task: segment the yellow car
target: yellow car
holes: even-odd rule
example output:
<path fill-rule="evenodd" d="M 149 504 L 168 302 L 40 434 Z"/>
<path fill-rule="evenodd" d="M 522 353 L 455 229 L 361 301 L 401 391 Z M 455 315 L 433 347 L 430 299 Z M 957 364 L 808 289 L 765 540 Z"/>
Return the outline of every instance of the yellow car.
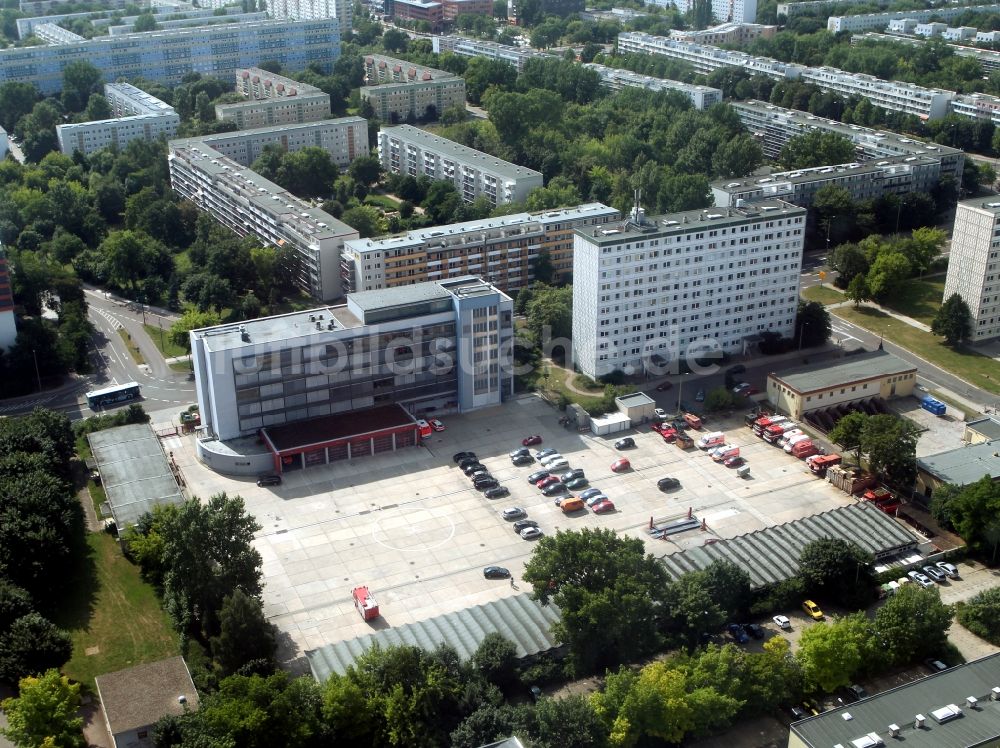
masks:
<path fill-rule="evenodd" d="M 805 613 L 814 620 L 819 621 L 824 620 L 824 615 L 822 611 L 816 603 L 810 600 L 803 601 L 802 607 Z"/>

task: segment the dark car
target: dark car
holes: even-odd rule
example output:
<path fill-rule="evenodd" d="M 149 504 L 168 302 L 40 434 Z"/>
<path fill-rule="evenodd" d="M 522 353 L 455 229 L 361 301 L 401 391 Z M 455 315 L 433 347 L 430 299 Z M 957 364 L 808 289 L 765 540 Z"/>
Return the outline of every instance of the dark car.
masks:
<path fill-rule="evenodd" d="M 475 453 L 470 451 L 463 451 L 457 453 L 453 455 L 453 461 L 457 464 L 463 461 L 463 460 L 470 459 L 474 461 L 477 459 Z"/>
<path fill-rule="evenodd" d="M 524 529 L 528 527 L 538 527 L 537 521 L 528 519 L 522 519 L 514 522 L 513 527 L 515 533 L 519 534 Z"/>
<path fill-rule="evenodd" d="M 464 467 L 462 469 L 466 476 L 470 476 L 474 473 L 478 471 L 486 469 L 485 465 L 478 462 L 473 462 L 468 464 Z"/>
<path fill-rule="evenodd" d="M 465 457 L 457 463 L 458 467 L 463 470 L 469 465 L 474 464 L 480 464 L 478 459 L 473 456 L 469 457 Z"/>
<path fill-rule="evenodd" d="M 483 572 L 486 579 L 505 579 L 510 577 L 511 575 L 509 570 L 503 567 L 495 566 L 489 566 L 484 568 Z"/>
<path fill-rule="evenodd" d="M 866 691 L 861 685 L 854 684 L 844 689 L 844 694 L 849 702 L 854 702 L 869 697 Z"/>
<path fill-rule="evenodd" d="M 509 495 L 509 489 L 504 486 L 494 486 L 484 491 L 484 496 L 491 499 L 504 497 Z"/>
<path fill-rule="evenodd" d="M 522 466 L 531 464 L 534 462 L 534 458 L 529 454 L 512 458 L 512 463 L 516 466 Z"/>
<path fill-rule="evenodd" d="M 680 487 L 680 482 L 678 479 L 671 477 L 664 477 L 657 481 L 658 490 L 665 491 L 676 489 Z"/>
<path fill-rule="evenodd" d="M 744 644 L 748 642 L 749 638 L 744 628 L 740 624 L 732 623 L 727 626 L 727 631 L 734 641 L 740 644 Z"/>
<path fill-rule="evenodd" d="M 635 447 L 635 440 L 631 437 L 627 437 L 620 439 L 614 443 L 615 449 L 627 449 Z"/>
<path fill-rule="evenodd" d="M 584 469 L 573 469 L 562 474 L 560 477 L 563 482 L 568 482 L 577 478 L 584 477 Z"/>
<path fill-rule="evenodd" d="M 474 484 L 474 486 L 477 490 L 484 491 L 489 489 L 493 489 L 499 487 L 499 482 L 494 478 L 488 478 Z"/>
<path fill-rule="evenodd" d="M 256 484 L 261 487 L 266 486 L 280 485 L 282 481 L 280 474 L 265 474 L 267 475 L 262 475 L 257 478 Z"/>
<path fill-rule="evenodd" d="M 477 478 L 488 477 L 493 477 L 485 467 L 481 467 L 472 473 L 467 476 L 474 482 Z"/>
<path fill-rule="evenodd" d="M 534 457 L 539 460 L 541 460 L 548 456 L 558 453 L 558 450 L 554 448 L 544 448 L 546 449 L 539 450 L 535 452 Z"/>
<path fill-rule="evenodd" d="M 669 381 L 665 381 L 655 387 L 657 391 L 666 391 L 672 389 L 672 383 Z"/>
<path fill-rule="evenodd" d="M 516 458 L 520 456 L 530 455 L 530 449 L 526 447 L 522 447 L 509 452 L 509 457 L 512 459 Z"/>
<path fill-rule="evenodd" d="M 674 428 L 678 432 L 689 429 L 689 424 L 682 419 L 676 419 L 670 422 L 670 426 Z"/>
<path fill-rule="evenodd" d="M 802 720 L 806 718 L 810 715 L 800 707 L 796 706 L 793 706 L 788 709 L 793 721 L 797 721 Z"/>
<path fill-rule="evenodd" d="M 527 479 L 530 484 L 536 484 L 551 474 L 548 470 L 539 470 L 529 475 Z"/>
<path fill-rule="evenodd" d="M 546 496 L 550 497 L 564 492 L 567 490 L 565 484 L 561 482 L 556 482 L 545 487 L 542 492 Z"/>
<path fill-rule="evenodd" d="M 745 624 L 743 626 L 746 631 L 753 639 L 758 640 L 763 639 L 765 635 L 764 629 L 760 625 L 753 623 Z"/>

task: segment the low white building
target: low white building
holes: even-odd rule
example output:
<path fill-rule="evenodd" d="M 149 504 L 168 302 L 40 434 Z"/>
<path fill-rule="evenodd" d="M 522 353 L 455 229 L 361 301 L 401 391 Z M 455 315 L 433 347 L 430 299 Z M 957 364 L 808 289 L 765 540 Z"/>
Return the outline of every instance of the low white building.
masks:
<path fill-rule="evenodd" d="M 956 293 L 967 303 L 971 314 L 973 331 L 971 342 L 976 343 L 1000 336 L 1000 201 L 981 199 L 958 202 L 952 236 L 951 252 L 943 300 Z"/>
<path fill-rule="evenodd" d="M 1000 12 L 1000 5 L 944 5 L 923 10 L 911 10 L 828 17 L 827 30 L 833 33 L 848 31 L 881 31 L 886 29 L 893 20 L 905 18 L 912 19 L 918 23 L 925 23 L 933 19 L 946 22 L 971 12 L 989 14 Z"/>
<path fill-rule="evenodd" d="M 698 110 L 703 110 L 723 101 L 723 92 L 719 89 L 706 86 L 697 85 L 635 73 L 629 70 L 614 68 L 594 63 L 588 63 L 583 66 L 593 70 L 600 75 L 604 86 L 613 90 L 620 90 L 624 88 L 641 88 L 652 91 L 675 91 L 685 95 Z"/>

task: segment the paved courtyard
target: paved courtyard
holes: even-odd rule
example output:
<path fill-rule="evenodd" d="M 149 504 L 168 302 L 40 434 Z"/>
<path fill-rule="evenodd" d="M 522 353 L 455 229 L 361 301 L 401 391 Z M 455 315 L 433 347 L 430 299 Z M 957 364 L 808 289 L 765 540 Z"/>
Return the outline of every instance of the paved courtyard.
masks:
<path fill-rule="evenodd" d="M 221 491 L 241 495 L 262 526 L 255 543 L 263 558 L 265 614 L 283 632 L 283 660 L 293 661 L 307 650 L 384 628 L 425 619 L 516 593 L 506 581 L 484 580 L 481 568 L 492 563 L 508 567 L 518 581 L 534 544 L 519 538 L 499 515 L 504 506 L 522 506 L 548 536 L 560 530 L 602 526 L 645 541 L 649 552 L 660 555 L 704 543 L 709 537 L 730 537 L 848 504 L 852 499 L 812 475 L 802 462 L 755 438 L 740 418 L 711 428 L 727 431 L 730 443 L 740 446 L 751 467 L 751 479 L 744 480 L 697 449 L 684 452 L 647 429 L 627 432 L 636 438 L 637 448 L 619 454 L 612 444 L 625 433 L 606 438 L 566 430 L 558 425 L 559 413 L 535 397 L 524 397 L 501 407 L 446 419 L 447 431 L 435 434 L 426 446 L 287 474 L 281 486 L 259 489 L 252 480 L 220 477 L 196 461 L 190 438 L 171 440 L 175 456 L 193 493 L 204 498 Z M 542 434 L 545 446 L 557 448 L 616 504 L 617 512 L 598 516 L 588 511 L 567 516 L 525 478 L 536 466 L 514 467 L 507 456 L 525 435 Z M 452 461 L 453 453 L 472 449 L 512 495 L 491 501 L 475 490 Z M 686 532 L 667 541 L 651 539 L 646 533 L 651 516 L 657 521 L 684 516 L 690 510 L 708 529 Z M 368 585 L 380 603 L 381 619 L 365 624 L 354 609 L 349 591 L 358 584 Z M 681 479 L 682 489 L 661 494 L 655 481 L 669 475 Z M 612 474 L 609 464 L 624 453 L 634 468 L 625 474 Z"/>

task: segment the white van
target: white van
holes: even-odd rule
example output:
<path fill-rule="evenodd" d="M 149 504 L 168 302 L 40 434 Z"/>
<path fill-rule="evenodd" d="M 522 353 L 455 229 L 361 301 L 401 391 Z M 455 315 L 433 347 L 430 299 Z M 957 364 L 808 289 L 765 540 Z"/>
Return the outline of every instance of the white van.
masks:
<path fill-rule="evenodd" d="M 794 446 L 798 443 L 809 439 L 810 437 L 806 434 L 802 433 L 791 437 L 786 442 L 783 448 L 786 453 L 791 453 Z"/>
<path fill-rule="evenodd" d="M 715 462 L 722 462 L 732 457 L 736 457 L 740 456 L 740 451 L 739 447 L 729 445 L 724 448 L 715 450 L 712 457 Z"/>
<path fill-rule="evenodd" d="M 722 445 L 725 441 L 725 436 L 723 432 L 712 432 L 703 435 L 697 442 L 698 447 L 703 450 Z"/>
<path fill-rule="evenodd" d="M 780 447 L 784 447 L 790 439 L 805 434 L 801 429 L 793 429 L 785 433 L 774 443 Z"/>

